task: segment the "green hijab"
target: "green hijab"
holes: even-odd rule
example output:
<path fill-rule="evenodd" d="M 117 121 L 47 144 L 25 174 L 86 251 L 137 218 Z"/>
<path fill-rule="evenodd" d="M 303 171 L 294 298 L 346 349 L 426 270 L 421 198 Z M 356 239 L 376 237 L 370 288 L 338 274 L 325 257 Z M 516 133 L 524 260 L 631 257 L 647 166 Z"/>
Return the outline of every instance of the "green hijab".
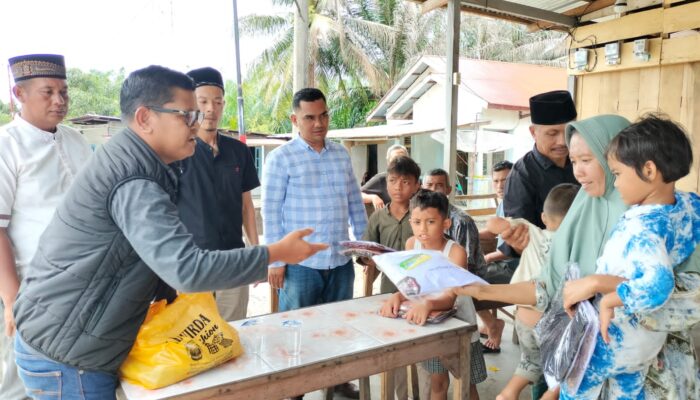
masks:
<path fill-rule="evenodd" d="M 614 178 L 608 166 L 605 151 L 610 142 L 621 130 L 630 125 L 628 119 L 615 115 L 602 115 L 571 123 L 566 126 L 566 141 L 569 146 L 573 133 L 580 134 L 604 170 L 605 174 L 605 194 L 599 197 L 591 197 L 583 189 L 579 191 L 566 216 L 553 237 L 549 260 L 542 273 L 541 280 L 546 286 L 548 295 L 551 299 L 560 285 L 569 261 L 577 262 L 582 276 L 593 274 L 596 269 L 596 261 L 602 253 L 604 245 L 617 221 L 627 208 L 614 186 Z"/>

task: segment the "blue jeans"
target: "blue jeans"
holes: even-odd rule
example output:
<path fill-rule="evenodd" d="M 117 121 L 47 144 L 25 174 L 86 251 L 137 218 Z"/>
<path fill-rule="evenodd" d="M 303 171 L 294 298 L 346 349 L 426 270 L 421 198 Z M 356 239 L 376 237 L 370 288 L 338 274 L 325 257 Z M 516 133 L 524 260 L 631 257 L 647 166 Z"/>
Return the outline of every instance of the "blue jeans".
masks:
<path fill-rule="evenodd" d="M 17 332 L 14 345 L 16 362 L 20 377 L 26 387 L 27 393 L 32 399 L 40 400 L 57 399 L 104 399 L 108 400 L 115 399 L 115 392 L 118 381 L 116 376 L 107 373 L 81 370 L 77 368 L 51 360 L 22 341 Z"/>
<path fill-rule="evenodd" d="M 286 311 L 321 304 L 350 299 L 353 297 L 353 290 L 355 274 L 352 260 L 345 264 L 332 269 L 324 270 L 319 270 L 296 264 L 287 265 L 285 273 L 283 288 L 278 290 L 279 296 L 279 311 Z"/>

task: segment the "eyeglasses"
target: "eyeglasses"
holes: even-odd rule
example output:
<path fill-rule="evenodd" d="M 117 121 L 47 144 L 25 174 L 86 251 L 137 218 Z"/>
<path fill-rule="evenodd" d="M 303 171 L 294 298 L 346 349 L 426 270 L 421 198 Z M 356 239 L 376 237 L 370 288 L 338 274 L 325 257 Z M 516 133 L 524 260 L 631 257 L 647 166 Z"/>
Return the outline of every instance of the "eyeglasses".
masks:
<path fill-rule="evenodd" d="M 157 112 L 176 114 L 179 114 L 183 116 L 188 127 L 192 127 L 196 123 L 201 124 L 204 118 L 204 114 L 198 110 L 192 111 L 186 111 L 175 109 L 166 108 L 155 106 L 144 106 L 147 108 Z"/>

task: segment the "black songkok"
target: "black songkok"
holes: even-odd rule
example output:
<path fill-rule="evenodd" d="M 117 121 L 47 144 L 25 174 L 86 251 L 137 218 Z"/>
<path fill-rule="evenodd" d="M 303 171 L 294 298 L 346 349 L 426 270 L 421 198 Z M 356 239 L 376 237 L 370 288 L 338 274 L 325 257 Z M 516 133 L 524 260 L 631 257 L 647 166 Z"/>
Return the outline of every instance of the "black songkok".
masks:
<path fill-rule="evenodd" d="M 531 122 L 538 125 L 556 125 L 568 123 L 576 119 L 577 113 L 571 96 L 568 91 L 562 90 L 538 94 L 529 99 L 530 104 Z"/>

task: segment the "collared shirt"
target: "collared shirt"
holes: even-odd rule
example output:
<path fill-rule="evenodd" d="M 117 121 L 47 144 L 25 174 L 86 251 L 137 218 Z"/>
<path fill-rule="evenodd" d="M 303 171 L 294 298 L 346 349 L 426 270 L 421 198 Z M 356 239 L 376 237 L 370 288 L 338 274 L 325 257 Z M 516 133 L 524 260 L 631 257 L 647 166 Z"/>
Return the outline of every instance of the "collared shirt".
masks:
<path fill-rule="evenodd" d="M 320 154 L 298 136 L 289 142 L 272 151 L 267 158 L 263 171 L 262 200 L 262 211 L 265 243 L 270 243 L 280 240 L 285 235 L 295 230 L 309 227 L 314 229 L 313 233 L 305 238 L 308 242 L 322 242 L 332 246 L 328 249 L 320 252 L 300 263 L 301 265 L 317 269 L 328 269 L 346 264 L 350 259 L 339 254 L 335 242 L 349 239 L 349 225 L 351 225 L 355 239 L 361 237 L 367 224 L 367 218 L 358 183 L 354 175 L 349 154 L 341 145 L 327 140 Z"/>
<path fill-rule="evenodd" d="M 182 221 L 193 236 L 198 247 L 209 250 L 223 250 L 244 247 L 242 228 L 243 193 L 252 190 L 260 185 L 252 156 L 248 147 L 238 140 L 217 134 L 217 142 L 219 153 L 215 156 L 213 148 L 198 137 L 194 156 L 173 165 L 179 174 L 178 209 Z"/>
<path fill-rule="evenodd" d="M 447 232 L 449 236 L 465 249 L 468 254 L 468 269 L 472 271 L 480 268 L 486 263 L 480 246 L 479 237 L 479 232 L 475 222 L 468 214 L 451 204 L 450 203 L 449 214 L 451 221 L 451 227 Z"/>
<path fill-rule="evenodd" d="M 48 224 L 57 206 L 72 183 L 75 176 L 93 152 L 78 131 L 63 125 L 58 125 L 55 133 L 44 131 L 30 124 L 18 115 L 14 120 L 0 129 L 0 228 L 6 228 L 13 247 L 17 268 L 20 272 L 31 260 L 37 248 L 40 236 Z"/>
<path fill-rule="evenodd" d="M 541 229 L 546 229 L 541 219 L 544 202 L 550 190 L 558 184 L 569 183 L 579 185 L 574 176 L 571 161 L 567 158 L 565 166 L 561 168 L 542 154 L 533 145 L 533 150 L 527 153 L 515 163 L 507 178 L 503 203 L 505 217 L 514 218 L 523 218 Z M 498 248 L 506 255 L 512 257 L 518 257 L 517 253 L 509 246 L 504 243 Z"/>
<path fill-rule="evenodd" d="M 410 222 L 410 212 L 407 211 L 401 219 L 397 219 L 390 213 L 391 203 L 388 203 L 388 205 L 382 209 L 376 210 L 370 217 L 367 228 L 361 240 L 371 241 L 400 251 L 405 249 L 406 242 L 413 234 Z"/>
<path fill-rule="evenodd" d="M 564 167 L 560 168 L 553 162 L 539 152 L 535 146 L 532 151 L 527 153 L 515 163 L 507 178 L 503 202 L 505 216 L 513 218 L 523 218 L 542 229 L 546 228 L 541 219 L 544 201 L 551 189 L 558 184 L 567 183 L 578 184 L 573 174 L 573 169 L 568 157 Z"/>
<path fill-rule="evenodd" d="M 387 204 L 391 201 L 388 191 L 387 186 L 387 172 L 382 172 L 375 175 L 368 181 L 362 186 L 361 190 L 363 193 L 377 195 L 381 198 L 384 203 Z"/>

